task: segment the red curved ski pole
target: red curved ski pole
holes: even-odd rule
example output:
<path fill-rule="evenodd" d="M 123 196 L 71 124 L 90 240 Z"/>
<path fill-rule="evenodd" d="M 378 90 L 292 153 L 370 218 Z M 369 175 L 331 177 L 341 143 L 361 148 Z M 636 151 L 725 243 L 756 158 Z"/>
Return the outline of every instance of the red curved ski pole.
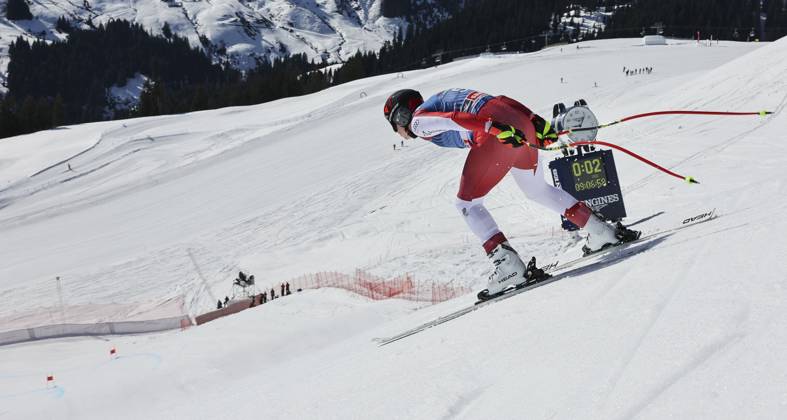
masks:
<path fill-rule="evenodd" d="M 754 115 L 765 116 L 774 113 L 770 111 L 748 112 L 729 112 L 707 111 L 670 110 L 668 111 L 660 111 L 638 114 L 625 117 L 613 122 L 592 127 L 589 127 L 563 130 L 557 133 L 559 136 L 573 132 L 588 131 L 608 127 L 620 123 L 636 119 L 647 117 L 663 115 L 705 115 L 728 116 L 745 116 Z"/>
<path fill-rule="evenodd" d="M 691 184 L 699 184 L 699 182 L 690 176 L 684 176 L 671 171 L 639 155 L 618 145 L 606 142 L 595 140 L 597 141 L 586 141 L 574 142 L 567 145 L 567 147 L 575 147 L 585 145 L 598 145 L 610 147 L 616 149 L 629 155 L 671 176 L 684 180 Z"/>

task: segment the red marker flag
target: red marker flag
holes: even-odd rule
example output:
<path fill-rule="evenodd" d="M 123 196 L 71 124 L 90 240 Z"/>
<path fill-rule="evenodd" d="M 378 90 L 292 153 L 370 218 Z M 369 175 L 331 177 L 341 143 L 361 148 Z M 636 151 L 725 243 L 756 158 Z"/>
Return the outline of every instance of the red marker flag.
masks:
<path fill-rule="evenodd" d="M 47 382 L 54 381 L 54 376 L 52 375 L 48 375 L 46 378 Z"/>
<path fill-rule="evenodd" d="M 116 355 L 117 352 L 115 347 L 112 347 L 110 351 L 110 355 Z"/>

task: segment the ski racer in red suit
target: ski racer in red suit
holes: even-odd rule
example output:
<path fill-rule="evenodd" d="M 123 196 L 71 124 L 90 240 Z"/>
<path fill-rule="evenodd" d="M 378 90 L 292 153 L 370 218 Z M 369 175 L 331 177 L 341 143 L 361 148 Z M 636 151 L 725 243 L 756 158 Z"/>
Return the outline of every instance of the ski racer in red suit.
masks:
<path fill-rule="evenodd" d="M 562 215 L 588 233 L 585 251 L 590 252 L 638 237 L 639 232 L 629 230 L 620 224 L 614 226 L 597 217 L 585 203 L 577 200 L 566 192 L 547 183 L 544 179 L 536 148 L 528 147 L 525 143 L 541 147 L 548 145 L 557 140 L 557 135 L 549 123 L 520 103 L 505 96 L 493 96 L 470 89 L 451 89 L 440 92 L 424 101 L 419 92 L 406 88 L 393 93 L 385 103 L 384 114 L 394 131 L 405 139 L 420 137 L 438 146 L 470 149 L 462 173 L 456 204 L 472 232 L 478 237 L 495 268 L 489 279 L 487 293 L 492 296 L 511 286 L 543 278 L 545 273 L 533 263 L 526 265 L 508 242 L 483 203 L 485 197 L 502 179 L 507 173 L 511 173 L 518 186 L 528 198 Z"/>

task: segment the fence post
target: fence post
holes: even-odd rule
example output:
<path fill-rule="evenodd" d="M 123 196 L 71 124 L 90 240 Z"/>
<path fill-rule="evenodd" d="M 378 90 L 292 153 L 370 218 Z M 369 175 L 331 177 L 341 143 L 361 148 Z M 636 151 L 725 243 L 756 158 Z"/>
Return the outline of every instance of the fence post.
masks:
<path fill-rule="evenodd" d="M 432 281 L 431 286 L 431 303 L 433 304 L 437 303 L 435 287 L 434 281 Z"/>

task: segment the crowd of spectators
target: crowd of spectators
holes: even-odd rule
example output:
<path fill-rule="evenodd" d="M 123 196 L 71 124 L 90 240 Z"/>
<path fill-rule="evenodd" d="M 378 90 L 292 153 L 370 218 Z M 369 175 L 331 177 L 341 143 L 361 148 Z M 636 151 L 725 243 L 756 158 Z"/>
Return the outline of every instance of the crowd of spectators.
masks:
<path fill-rule="evenodd" d="M 624 66 L 623 68 L 623 72 L 628 76 L 638 75 L 645 74 L 651 74 L 653 70 L 653 67 L 630 68 L 628 68 Z"/>
<path fill-rule="evenodd" d="M 245 295 L 252 299 L 250 306 L 252 307 L 266 303 L 271 300 L 286 296 L 292 294 L 289 282 L 281 283 L 279 289 L 279 293 L 277 296 L 277 291 L 275 287 L 273 287 L 268 291 L 267 289 L 260 293 L 247 294 L 249 288 L 253 287 L 255 283 L 254 275 L 248 276 L 241 271 L 233 282 L 233 286 L 239 287 L 243 290 Z M 217 302 L 217 309 L 225 308 L 230 304 L 231 300 L 229 296 L 225 296 L 223 301 L 219 299 Z"/>

